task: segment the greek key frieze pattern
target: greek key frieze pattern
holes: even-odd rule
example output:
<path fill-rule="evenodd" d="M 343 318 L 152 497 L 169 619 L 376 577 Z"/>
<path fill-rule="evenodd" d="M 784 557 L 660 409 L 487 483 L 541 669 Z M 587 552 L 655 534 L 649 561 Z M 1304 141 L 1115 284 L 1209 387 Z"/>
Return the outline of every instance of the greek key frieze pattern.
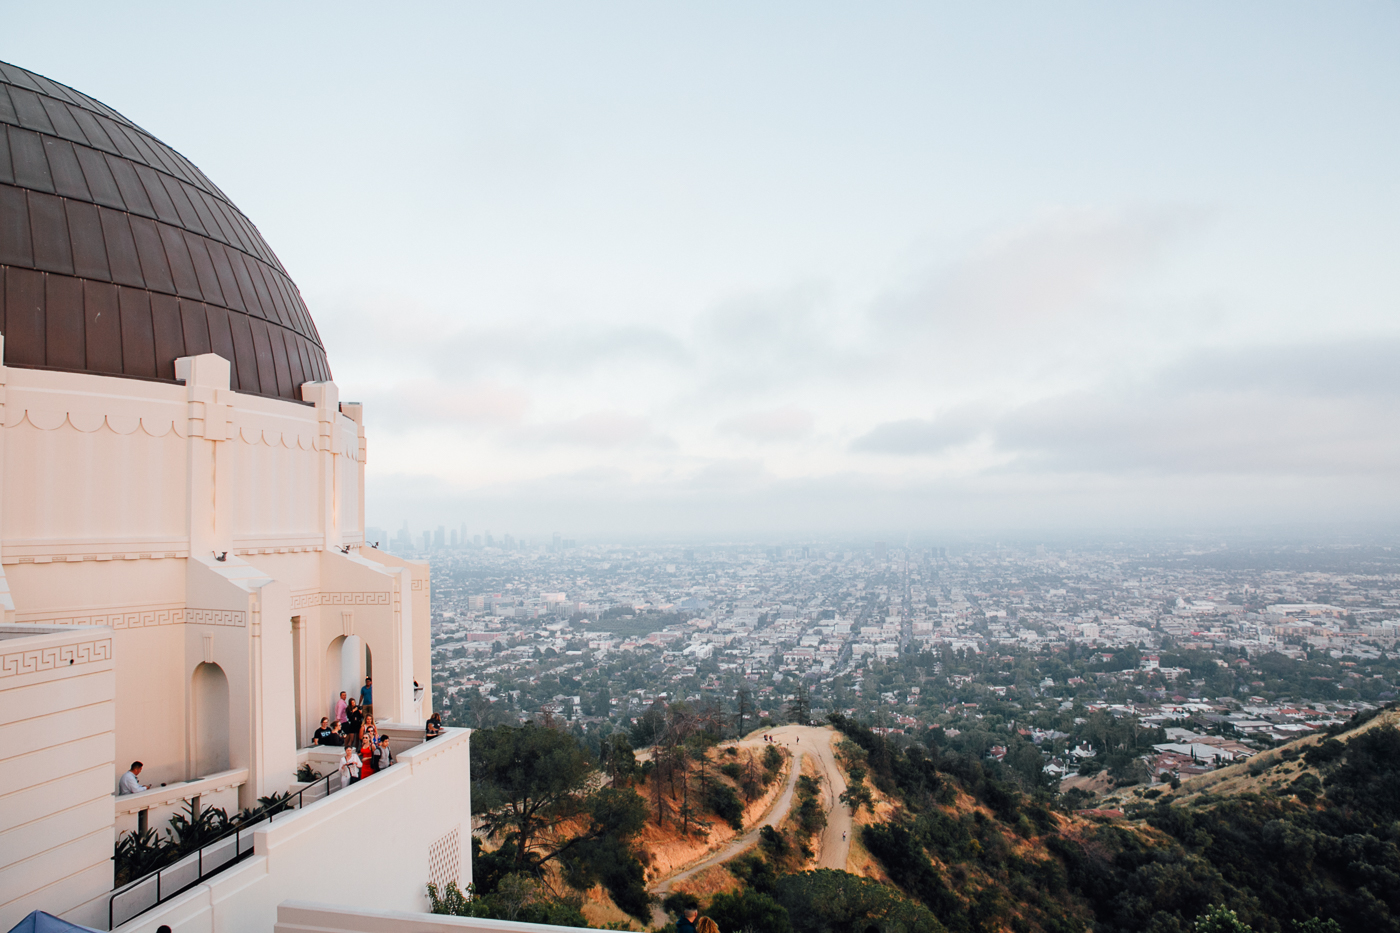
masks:
<path fill-rule="evenodd" d="M 84 664 L 110 660 L 112 656 L 111 639 L 101 639 L 92 641 L 0 654 L 0 678 L 37 673 Z"/>
<path fill-rule="evenodd" d="M 233 610 L 221 610 L 188 608 L 184 610 L 186 617 L 185 621 L 190 624 L 207 624 L 240 627 L 246 627 L 247 613 L 243 611 Z"/>
<path fill-rule="evenodd" d="M 293 610 L 321 605 L 344 606 L 375 605 L 390 605 L 390 595 L 388 591 L 379 591 L 375 592 L 316 592 L 292 596 L 291 606 Z"/>
<path fill-rule="evenodd" d="M 25 624 L 50 625 L 83 625 L 106 626 L 119 630 L 181 624 L 206 624 L 237 627 L 246 627 L 247 613 L 242 611 L 172 607 L 168 608 L 145 608 L 94 613 L 89 615 L 23 620 Z"/>

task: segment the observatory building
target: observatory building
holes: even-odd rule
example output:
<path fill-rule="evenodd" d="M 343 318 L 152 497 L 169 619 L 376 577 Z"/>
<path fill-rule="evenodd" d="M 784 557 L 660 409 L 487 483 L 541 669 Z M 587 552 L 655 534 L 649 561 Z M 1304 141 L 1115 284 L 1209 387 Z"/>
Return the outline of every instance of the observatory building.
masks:
<path fill-rule="evenodd" d="M 101 930 L 271 931 L 281 903 L 294 897 L 367 910 L 422 911 L 427 883 L 470 882 L 469 733 L 456 729 L 425 743 L 423 724 L 431 709 L 428 566 L 384 555 L 363 541 L 366 443 L 361 406 L 340 400 L 325 347 L 299 292 L 256 228 L 195 165 L 106 105 L 43 77 L 0 62 L 0 611 L 0 931 L 37 909 Z M 393 766 L 342 789 L 336 773 L 340 749 L 310 748 L 312 734 L 343 690 L 356 699 L 367 675 L 373 678 L 373 715 L 397 756 Z M 165 867 L 114 858 L 114 845 L 128 832 L 165 831 L 175 816 L 204 819 L 205 844 L 165 850 Z M 139 759 L 141 792 L 118 794 L 119 779 Z M 219 812 L 249 811 L 238 829 L 205 815 Z"/>

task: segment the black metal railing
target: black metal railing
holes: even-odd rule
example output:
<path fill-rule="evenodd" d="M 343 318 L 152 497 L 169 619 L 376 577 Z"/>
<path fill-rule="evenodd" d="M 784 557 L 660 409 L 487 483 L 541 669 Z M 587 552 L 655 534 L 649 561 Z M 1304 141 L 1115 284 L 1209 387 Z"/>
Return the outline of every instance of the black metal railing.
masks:
<path fill-rule="evenodd" d="M 252 831 L 265 822 L 270 822 L 280 813 L 301 808 L 332 793 L 332 781 L 337 775 L 333 772 L 293 794 L 237 818 L 235 826 L 170 864 L 125 885 L 109 897 L 109 930 L 177 896 L 197 884 L 254 854 Z M 115 920 L 120 913 L 122 921 Z"/>

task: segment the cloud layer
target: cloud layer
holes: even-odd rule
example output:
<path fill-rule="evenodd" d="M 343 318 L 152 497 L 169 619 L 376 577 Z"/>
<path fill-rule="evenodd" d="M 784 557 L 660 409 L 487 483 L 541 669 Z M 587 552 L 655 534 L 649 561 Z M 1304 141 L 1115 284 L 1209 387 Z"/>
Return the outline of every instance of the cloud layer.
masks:
<path fill-rule="evenodd" d="M 1164 312 L 1152 283 L 1170 281 L 1176 259 L 1210 234 L 1205 211 L 1167 210 L 1104 214 L 1053 212 L 975 245 L 863 300 L 844 299 L 818 283 L 734 297 L 688 316 L 627 325 L 543 319 L 483 330 L 462 319 L 402 316 L 372 344 L 376 360 L 415 358 L 429 379 L 380 379 L 370 398 L 370 426 L 395 452 L 380 458 L 380 495 L 411 522 L 444 513 L 540 529 L 557 525 L 605 533 L 877 530 L 913 521 L 941 527 L 1171 521 L 1186 515 L 1255 521 L 1282 514 L 1394 518 L 1400 498 L 1390 481 L 1400 470 L 1400 335 L 1376 333 L 1280 341 L 1195 319 L 1190 295 Z M 386 486 L 422 470 L 435 477 L 431 495 L 405 495 Z"/>
<path fill-rule="evenodd" d="M 233 20 L 212 7 L 134 16 L 122 5 L 17 5 L 0 36 L 0 55 L 104 99 L 191 157 L 257 224 L 309 301 L 344 398 L 363 401 L 369 432 L 368 522 L 589 535 L 923 534 L 945 529 L 1117 527 L 1295 520 L 1399 520 L 1400 188 L 1394 181 L 1400 122 L 1388 119 L 1400 94 L 1395 5 L 1176 8 L 1018 5 L 1009 17 L 977 5 L 643 4 L 610 13 L 595 5 L 414 5 L 385 16 L 249 0 Z M 253 67 L 193 69 L 170 82 L 168 56 L 130 57 L 129 48 L 190 48 L 193 35 L 205 58 Z"/>

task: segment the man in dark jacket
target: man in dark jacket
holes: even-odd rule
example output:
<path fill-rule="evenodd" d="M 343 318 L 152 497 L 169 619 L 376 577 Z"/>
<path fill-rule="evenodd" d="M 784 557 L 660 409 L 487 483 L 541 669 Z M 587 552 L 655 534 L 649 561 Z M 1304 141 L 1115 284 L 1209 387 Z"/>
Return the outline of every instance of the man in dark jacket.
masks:
<path fill-rule="evenodd" d="M 676 925 L 677 933 L 696 933 L 696 928 L 695 924 L 698 914 L 698 908 L 694 906 L 687 906 L 681 911 L 681 916 Z"/>

